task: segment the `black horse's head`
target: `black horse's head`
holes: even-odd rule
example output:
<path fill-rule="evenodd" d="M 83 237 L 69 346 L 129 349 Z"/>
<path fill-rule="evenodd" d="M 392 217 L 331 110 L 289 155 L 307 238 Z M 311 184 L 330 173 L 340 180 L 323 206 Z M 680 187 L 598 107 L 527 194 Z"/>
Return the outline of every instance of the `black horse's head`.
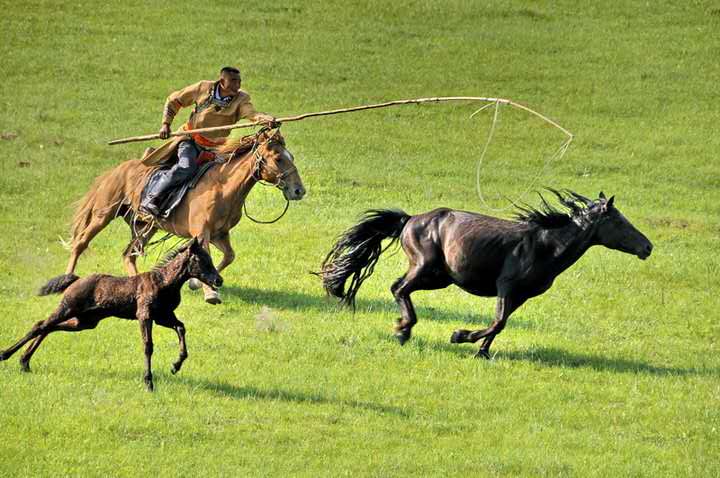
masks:
<path fill-rule="evenodd" d="M 601 191 L 598 200 L 594 201 L 586 210 L 587 217 L 595 226 L 595 236 L 597 243 L 606 247 L 635 255 L 643 260 L 650 256 L 653 246 L 646 236 L 630 223 L 614 205 L 614 196 L 607 199 Z"/>
<path fill-rule="evenodd" d="M 223 280 L 213 263 L 210 255 L 197 238 L 193 238 L 190 242 L 187 248 L 187 252 L 188 256 L 186 265 L 188 273 L 191 278 L 195 278 L 208 285 L 216 288 L 222 286 Z"/>

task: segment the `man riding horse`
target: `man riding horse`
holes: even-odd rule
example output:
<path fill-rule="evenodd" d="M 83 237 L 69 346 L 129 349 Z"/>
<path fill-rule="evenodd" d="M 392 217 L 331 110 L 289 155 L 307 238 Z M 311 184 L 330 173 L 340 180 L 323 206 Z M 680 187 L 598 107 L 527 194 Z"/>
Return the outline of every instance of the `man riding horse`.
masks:
<path fill-rule="evenodd" d="M 231 125 L 235 123 L 241 118 L 271 124 L 274 120 L 273 116 L 256 111 L 247 93 L 240 89 L 241 83 L 240 71 L 233 67 L 223 67 L 218 81 L 202 81 L 170 94 L 165 103 L 161 128 L 159 132 L 160 139 L 167 139 L 170 134 L 170 127 L 174 118 L 180 109 L 195 104 L 194 109 L 187 123 L 182 126 L 182 130 Z M 164 196 L 171 188 L 189 181 L 197 171 L 200 164 L 215 158 L 215 149 L 224 143 L 230 131 L 219 131 L 209 133 L 175 137 L 144 157 L 143 163 L 149 166 L 162 164 L 173 158 L 176 151 L 178 160 L 171 168 L 160 173 L 161 177 L 147 193 L 140 207 L 142 212 L 156 217 L 161 213 L 159 206 Z"/>

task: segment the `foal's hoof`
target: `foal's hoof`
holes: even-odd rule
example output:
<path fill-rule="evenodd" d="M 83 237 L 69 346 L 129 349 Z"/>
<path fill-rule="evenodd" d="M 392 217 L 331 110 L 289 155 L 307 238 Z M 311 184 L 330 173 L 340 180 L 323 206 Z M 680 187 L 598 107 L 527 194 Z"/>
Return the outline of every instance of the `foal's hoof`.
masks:
<path fill-rule="evenodd" d="M 171 368 L 171 374 L 175 375 L 176 374 L 180 371 L 180 367 L 177 366 L 173 364 Z"/>
<path fill-rule="evenodd" d="M 480 349 L 475 355 L 474 357 L 479 359 L 480 358 L 488 360 L 492 359 L 491 358 L 489 352 L 486 350 Z"/>
<path fill-rule="evenodd" d="M 460 329 L 455 331 L 454 331 L 450 339 L 451 344 L 452 343 L 462 343 L 467 342 L 467 338 L 470 331 L 466 330 Z"/>
<path fill-rule="evenodd" d="M 215 305 L 221 304 L 223 302 L 222 301 L 219 295 L 216 291 L 205 292 L 205 301 L 210 304 Z"/>
<path fill-rule="evenodd" d="M 20 365 L 21 371 L 25 373 L 29 373 L 31 370 L 29 364 L 29 363 L 24 362 L 20 362 Z"/>
<path fill-rule="evenodd" d="M 201 288 L 202 284 L 198 279 L 194 278 L 193 278 L 188 281 L 188 286 L 190 290 L 197 290 Z"/>

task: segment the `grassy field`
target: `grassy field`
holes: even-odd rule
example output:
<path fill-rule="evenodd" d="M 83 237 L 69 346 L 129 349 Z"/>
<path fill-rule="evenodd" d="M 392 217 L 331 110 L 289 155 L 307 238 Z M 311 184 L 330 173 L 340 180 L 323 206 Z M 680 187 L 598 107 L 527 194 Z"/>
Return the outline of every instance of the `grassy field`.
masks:
<path fill-rule="evenodd" d="M 105 146 L 109 139 L 157 131 L 166 94 L 200 79 L 213 79 L 222 65 L 237 64 L 257 108 L 279 116 L 394 99 L 450 95 L 500 96 L 524 103 L 558 121 L 577 136 L 560 161 L 548 161 L 563 135 L 524 113 L 502 107 L 497 134 L 480 169 L 485 203 L 478 199 L 474 175 L 492 115 L 467 118 L 479 105 L 412 106 L 289 123 L 282 128 L 309 193 L 277 224 L 264 226 L 242 221 L 232 235 L 239 258 L 224 274 L 223 306 L 207 306 L 198 294 L 187 292 L 177 314 L 187 325 L 190 356 L 179 376 L 168 373 L 178 349 L 173 331 L 155 328 L 155 394 L 142 386 L 143 356 L 137 324 L 111 318 L 89 333 L 52 335 L 34 357 L 32 374 L 21 374 L 16 358 L 0 364 L 0 476 L 469 476 L 720 476 L 720 361 L 719 290 L 720 182 L 717 92 L 720 75 L 720 6 L 715 2 L 468 2 L 175 2 L 0 2 L 0 52 L 3 59 L 0 128 L 0 349 L 12 343 L 53 309 L 59 297 L 35 298 L 36 287 L 64 270 L 69 253 L 63 247 L 73 207 L 97 175 L 126 159 L 138 157 L 146 145 Z M 537 204 L 533 191 L 544 185 L 570 189 L 595 197 L 600 190 L 616 195 L 616 206 L 653 241 L 656 250 L 647 262 L 607 249 L 592 249 L 545 294 L 521 307 L 495 342 L 492 362 L 472 359 L 476 346 L 449 344 L 450 332 L 459 327 L 479 328 L 491 321 L 495 300 L 474 298 L 454 288 L 414 294 L 419 317 L 414 338 L 402 348 L 391 337 L 391 325 L 399 314 L 389 292 L 390 283 L 405 271 L 404 254 L 386 255 L 359 294 L 357 314 L 337 309 L 312 275 L 337 235 L 366 208 L 399 207 L 416 214 L 440 205 L 510 215 L 505 197 Z M 123 273 L 120 256 L 130 234 L 119 221 L 104 231 L 80 260 L 78 273 Z M 284 207 L 279 193 L 258 187 L 247 204 L 257 216 L 270 218 Z M 161 251 L 157 250 L 139 264 L 149 269 Z"/>

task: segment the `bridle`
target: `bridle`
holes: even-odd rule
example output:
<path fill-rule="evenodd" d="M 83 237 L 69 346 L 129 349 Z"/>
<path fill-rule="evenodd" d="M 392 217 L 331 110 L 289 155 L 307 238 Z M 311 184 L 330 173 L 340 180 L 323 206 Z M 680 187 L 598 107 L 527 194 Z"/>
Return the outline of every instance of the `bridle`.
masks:
<path fill-rule="evenodd" d="M 284 191 L 286 184 L 285 178 L 298 170 L 291 161 L 290 166 L 281 171 L 276 177 L 275 182 L 269 182 L 262 179 L 262 169 L 267 166 L 267 162 L 260 152 L 260 147 L 269 143 L 279 131 L 279 125 L 269 135 L 266 140 L 261 142 L 259 139 L 262 134 L 267 132 L 270 128 L 268 127 L 262 128 L 255 136 L 251 152 L 254 162 L 252 176 L 259 184 L 266 186 L 272 186 Z M 271 224 L 276 222 L 282 218 L 289 208 L 290 201 L 284 195 L 286 202 L 284 209 L 278 217 L 269 221 L 258 220 L 249 215 L 245 200 L 243 203 L 244 214 L 253 222 L 260 224 Z"/>

